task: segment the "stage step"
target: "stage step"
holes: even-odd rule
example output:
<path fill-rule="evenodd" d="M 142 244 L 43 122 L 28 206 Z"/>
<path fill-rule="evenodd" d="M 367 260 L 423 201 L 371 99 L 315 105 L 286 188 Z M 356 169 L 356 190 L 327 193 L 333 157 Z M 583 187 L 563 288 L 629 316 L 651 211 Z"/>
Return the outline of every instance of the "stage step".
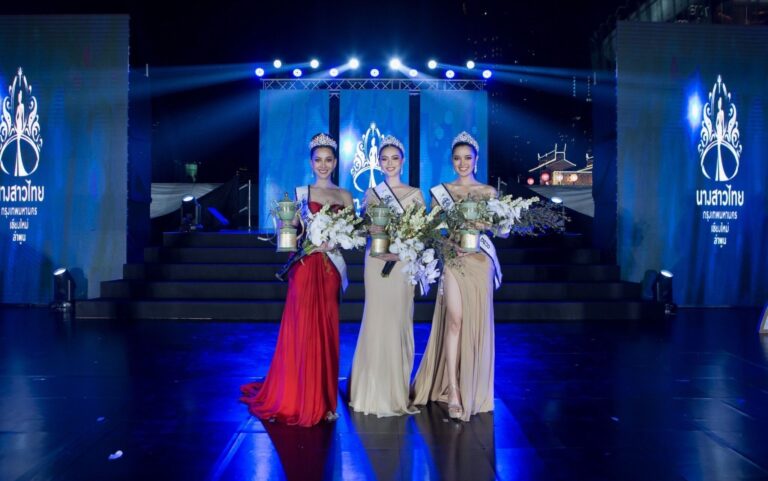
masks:
<path fill-rule="evenodd" d="M 275 273 L 279 271 L 283 264 L 272 264 L 262 263 L 260 264 L 125 264 L 124 269 L 124 278 L 130 280 L 186 280 L 209 281 L 221 280 L 244 281 L 269 281 L 275 279 Z M 619 266 L 611 265 L 518 265 L 508 264 L 502 266 L 504 280 L 509 282 L 536 281 L 573 281 L 577 282 L 588 281 L 619 281 Z M 363 281 L 363 264 L 347 264 L 347 270 L 350 281 Z"/>
<path fill-rule="evenodd" d="M 157 300 L 162 299 L 219 300 L 270 300 L 281 301 L 285 299 L 288 284 L 276 281 L 245 282 L 227 281 L 148 281 L 119 280 L 103 282 L 101 286 L 102 298 L 130 300 L 135 299 Z M 558 301 L 563 300 L 627 300 L 638 299 L 640 292 L 640 286 L 634 283 L 618 282 L 583 282 L 579 283 L 555 282 L 505 282 L 493 295 L 497 301 L 507 300 L 511 301 L 540 300 Z M 352 281 L 343 296 L 344 300 L 364 300 L 364 283 Z M 424 299 L 434 299 L 437 290 L 435 285 Z M 417 294 L 417 299 L 423 298 Z"/>
<path fill-rule="evenodd" d="M 78 303 L 75 313 L 78 318 L 165 319 L 190 318 L 280 321 L 288 284 L 276 281 L 275 275 L 289 257 L 288 253 L 276 253 L 274 246 L 254 232 L 186 233 L 164 233 L 162 246 L 144 249 L 144 264 L 125 264 L 123 279 L 101 283 L 101 298 Z M 619 266 L 604 263 L 608 257 L 601 251 L 587 246 L 584 237 L 577 235 L 495 239 L 504 277 L 503 285 L 494 293 L 496 321 L 574 320 L 591 319 L 652 319 L 660 316 L 660 305 L 641 301 L 640 284 L 621 282 Z M 341 305 L 341 320 L 358 322 L 362 316 L 364 297 L 363 272 L 364 251 L 346 252 L 350 285 Z M 431 321 L 437 289 L 435 284 L 427 297 L 416 296 L 415 321 Z"/>
<path fill-rule="evenodd" d="M 276 253 L 274 247 L 186 247 L 182 248 L 154 247 L 145 249 L 144 258 L 145 263 L 177 263 L 181 264 L 194 263 L 285 263 L 290 256 L 286 253 Z M 593 249 L 582 249 L 566 250 L 554 248 L 535 248 L 531 249 L 515 248 L 499 248 L 497 252 L 500 262 L 507 264 L 599 264 L 602 260 L 601 250 Z M 348 263 L 359 264 L 364 261 L 364 251 L 350 251 L 343 254 Z"/>
<path fill-rule="evenodd" d="M 280 321 L 284 304 L 280 301 L 226 301 L 170 300 L 165 301 L 97 299 L 79 302 L 76 307 L 76 316 L 81 319 L 119 318 L 126 319 L 200 319 L 262 321 Z M 663 309 L 657 304 L 638 301 L 561 302 L 543 301 L 530 302 L 496 301 L 494 305 L 496 322 L 519 321 L 570 320 L 653 319 L 663 315 Z M 362 317 L 363 301 L 344 301 L 340 306 L 340 321 L 359 322 Z M 414 321 L 431 321 L 435 303 L 427 300 L 415 302 Z"/>

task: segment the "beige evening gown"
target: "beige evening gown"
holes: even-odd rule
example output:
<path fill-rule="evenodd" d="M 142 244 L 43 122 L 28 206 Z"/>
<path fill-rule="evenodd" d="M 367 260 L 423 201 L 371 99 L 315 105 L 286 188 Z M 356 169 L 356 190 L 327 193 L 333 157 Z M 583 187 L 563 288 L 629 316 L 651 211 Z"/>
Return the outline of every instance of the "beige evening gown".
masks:
<path fill-rule="evenodd" d="M 461 420 L 468 421 L 471 415 L 493 411 L 494 389 L 494 328 L 493 295 L 494 286 L 492 261 L 482 252 L 457 259 L 459 265 L 455 268 L 447 267 L 457 281 L 461 294 L 462 316 L 458 356 L 458 381 L 463 413 Z M 447 402 L 447 393 L 449 385 L 443 346 L 447 326 L 444 296 L 438 293 L 429 339 L 413 384 L 413 405 L 424 405 L 431 401 Z"/>
<path fill-rule="evenodd" d="M 403 264 L 398 261 L 387 278 L 380 275 L 386 262 L 370 256 L 366 249 L 364 274 L 365 292 L 364 312 L 350 375 L 350 406 L 354 411 L 384 417 L 418 413 L 409 400 L 409 386 L 414 357 L 413 313 L 415 286 L 410 284 L 406 275 L 402 273 Z M 414 203 L 424 204 L 419 189 L 414 188 L 399 199 L 404 210 Z M 376 205 L 379 199 L 369 191 L 366 195 L 366 205 Z"/>

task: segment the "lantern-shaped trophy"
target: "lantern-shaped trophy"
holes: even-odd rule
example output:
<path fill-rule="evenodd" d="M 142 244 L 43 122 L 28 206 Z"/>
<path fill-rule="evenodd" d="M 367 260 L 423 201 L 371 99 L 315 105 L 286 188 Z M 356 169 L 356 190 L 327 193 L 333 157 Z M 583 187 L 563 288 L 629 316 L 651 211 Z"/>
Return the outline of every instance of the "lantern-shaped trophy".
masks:
<path fill-rule="evenodd" d="M 367 212 L 373 223 L 371 224 L 384 228 L 388 225 L 392 214 L 389 208 L 385 204 L 368 207 Z M 371 235 L 371 244 L 370 255 L 373 257 L 384 254 L 389 252 L 390 239 L 386 232 L 376 233 Z"/>
<path fill-rule="evenodd" d="M 277 216 L 282 222 L 279 232 L 277 247 L 277 252 L 295 252 L 297 249 L 297 230 L 292 224 L 297 212 L 296 203 L 290 199 L 288 193 L 285 193 L 283 200 L 276 202 L 277 206 Z"/>
<path fill-rule="evenodd" d="M 468 252 L 479 252 L 479 230 L 472 228 L 465 228 L 460 230 L 460 246 L 463 251 Z M 467 199 L 459 204 L 458 207 L 465 220 L 472 222 L 476 221 L 479 217 L 480 212 L 479 211 L 480 204 L 475 201 Z"/>

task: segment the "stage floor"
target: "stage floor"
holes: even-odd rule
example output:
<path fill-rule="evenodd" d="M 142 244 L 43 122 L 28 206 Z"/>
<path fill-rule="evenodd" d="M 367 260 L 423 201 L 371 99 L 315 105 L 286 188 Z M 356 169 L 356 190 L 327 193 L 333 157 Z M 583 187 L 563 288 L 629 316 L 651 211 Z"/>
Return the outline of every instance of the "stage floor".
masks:
<path fill-rule="evenodd" d="M 310 429 L 288 427 L 255 421 L 238 401 L 240 385 L 266 374 L 279 326 L 273 323 L 146 321 L 59 321 L 45 309 L 0 308 L 0 480 L 217 479 L 225 480 L 312 479 L 448 479 L 482 481 L 494 479 L 717 480 L 768 479 L 768 339 L 757 336 L 758 310 L 682 310 L 676 319 L 664 323 L 621 322 L 506 323 L 496 325 L 496 405 L 494 414 L 480 415 L 464 425 L 450 422 L 438 405 L 411 417 L 381 419 L 350 413 L 341 400 L 339 422 Z M 341 376 L 348 374 L 359 325 L 341 324 Z M 430 325 L 416 324 L 416 353 L 423 351 Z M 107 456 L 120 450 L 123 457 L 110 461 Z"/>

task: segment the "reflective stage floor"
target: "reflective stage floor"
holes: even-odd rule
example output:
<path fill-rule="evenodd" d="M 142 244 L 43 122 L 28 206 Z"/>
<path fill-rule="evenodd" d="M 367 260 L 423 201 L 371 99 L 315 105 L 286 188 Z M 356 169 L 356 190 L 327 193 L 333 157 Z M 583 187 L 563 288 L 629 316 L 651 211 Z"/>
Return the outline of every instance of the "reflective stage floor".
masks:
<path fill-rule="evenodd" d="M 667 322 L 585 322 L 496 324 L 496 410 L 462 425 L 448 420 L 442 406 L 432 406 L 411 417 L 379 419 L 349 412 L 343 398 L 359 325 L 341 324 L 341 360 L 342 390 L 338 422 L 309 429 L 263 423 L 250 417 L 238 401 L 240 385 L 263 376 L 268 368 L 279 325 L 270 323 L 187 321 L 61 321 L 44 309 L 0 308 L 0 480 L 124 479 L 128 480 L 433 479 L 485 481 L 494 479 L 589 480 L 717 480 L 768 479 L 768 339 L 756 335 L 759 310 L 684 310 Z M 419 354 L 425 346 L 429 324 L 416 324 L 416 349 Z M 108 459 L 120 450 L 122 457 Z"/>

